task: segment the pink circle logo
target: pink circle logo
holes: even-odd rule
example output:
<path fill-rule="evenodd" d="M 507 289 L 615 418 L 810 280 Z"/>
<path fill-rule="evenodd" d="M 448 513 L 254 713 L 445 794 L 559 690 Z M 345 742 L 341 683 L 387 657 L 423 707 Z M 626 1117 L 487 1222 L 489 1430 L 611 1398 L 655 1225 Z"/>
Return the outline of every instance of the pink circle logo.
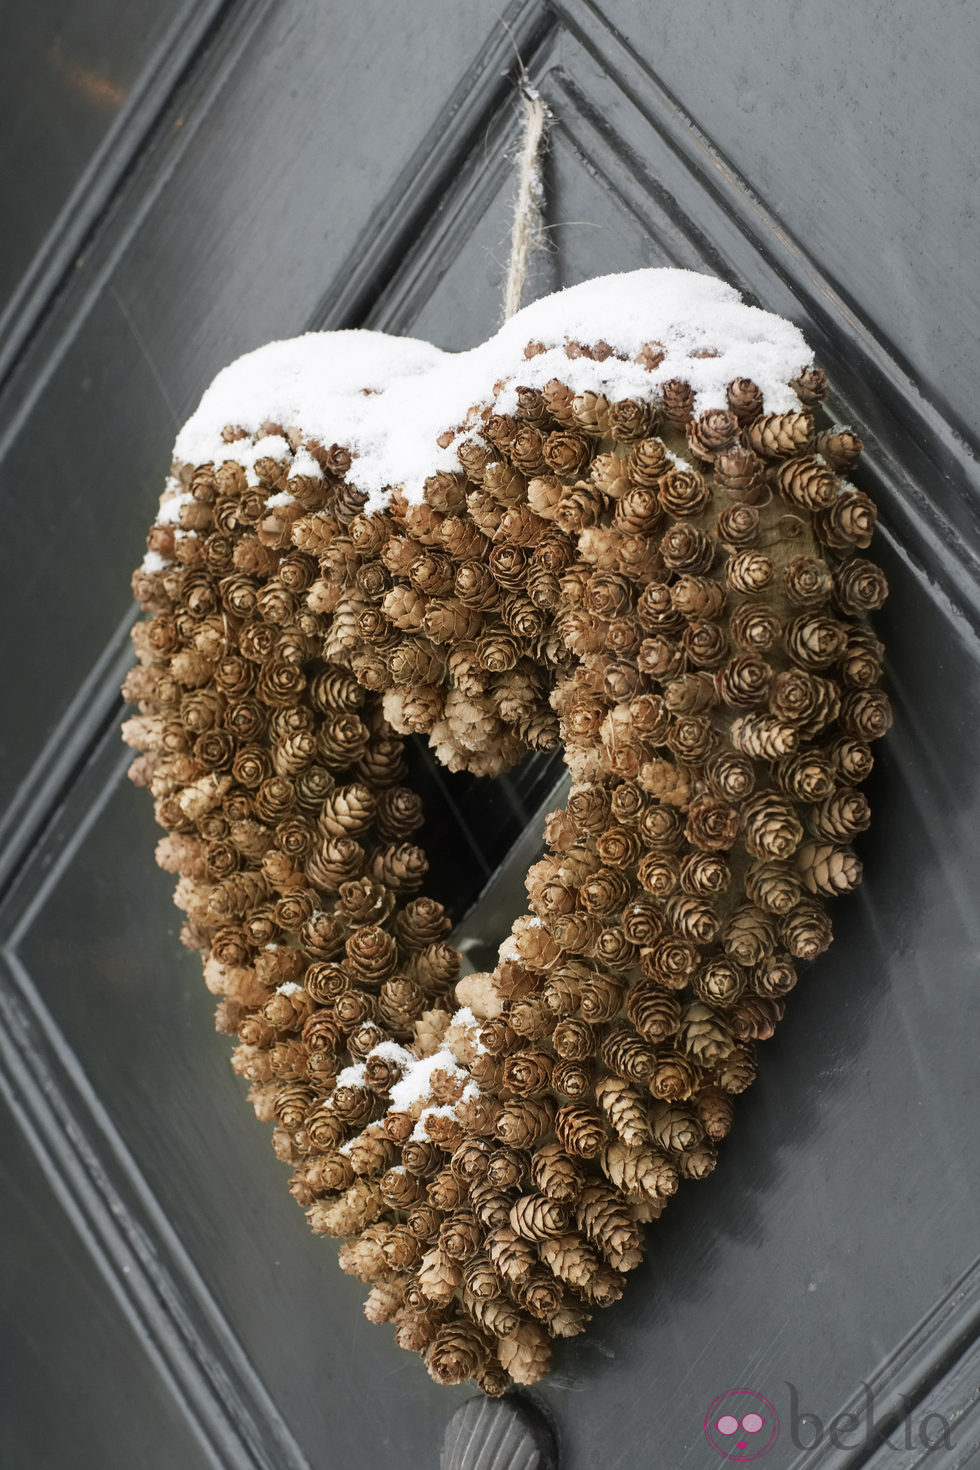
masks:
<path fill-rule="evenodd" d="M 777 1440 L 779 1431 L 779 1416 L 773 1404 L 762 1394 L 746 1387 L 727 1391 L 717 1396 L 709 1406 L 704 1419 L 704 1434 L 710 1446 L 721 1456 L 736 1462 L 745 1463 L 759 1458 L 770 1450 Z"/>

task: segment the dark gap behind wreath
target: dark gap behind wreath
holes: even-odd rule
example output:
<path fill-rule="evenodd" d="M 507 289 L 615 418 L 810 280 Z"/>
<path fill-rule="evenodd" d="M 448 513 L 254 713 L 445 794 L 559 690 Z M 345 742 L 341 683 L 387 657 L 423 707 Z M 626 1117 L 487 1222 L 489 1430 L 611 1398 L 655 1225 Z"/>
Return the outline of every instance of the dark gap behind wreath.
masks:
<path fill-rule="evenodd" d="M 422 797 L 425 820 L 416 837 L 426 853 L 429 864 L 425 890 L 444 905 L 454 925 L 460 924 L 564 772 L 559 751 L 530 753 L 513 769 L 494 778 L 477 778 L 466 772 L 448 772 L 441 766 L 423 737 L 411 736 L 406 742 L 407 781 Z M 480 936 L 495 949 L 504 937 L 503 932 Z"/>

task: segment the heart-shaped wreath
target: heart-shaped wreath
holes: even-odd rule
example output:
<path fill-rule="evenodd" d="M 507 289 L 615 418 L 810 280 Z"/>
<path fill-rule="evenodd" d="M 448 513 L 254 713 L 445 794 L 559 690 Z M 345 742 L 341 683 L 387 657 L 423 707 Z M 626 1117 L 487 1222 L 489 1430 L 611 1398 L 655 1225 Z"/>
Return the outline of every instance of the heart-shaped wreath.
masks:
<path fill-rule="evenodd" d="M 826 381 L 793 325 L 744 304 L 726 284 L 684 271 L 647 271 L 593 281 L 526 308 L 485 346 L 460 355 L 374 333 L 324 333 L 260 349 L 222 373 L 184 430 L 134 591 L 149 615 L 133 632 L 140 663 L 124 686 L 141 711 L 124 729 L 166 835 L 157 861 L 177 874 L 185 944 L 202 950 L 220 1029 L 239 1038 L 232 1065 L 245 1077 L 314 1230 L 342 1238 L 340 1266 L 372 1286 L 365 1309 L 446 1384 L 472 1378 L 491 1395 L 546 1372 L 551 1338 L 580 1333 L 594 1308 L 614 1301 L 643 1251 L 642 1223 L 657 1218 L 681 1180 L 705 1177 L 755 1070 L 754 1042 L 771 1036 L 798 973 L 832 938 L 823 898 L 851 889 L 862 871 L 849 843 L 870 819 L 860 784 L 891 718 L 879 684 L 882 650 L 865 617 L 887 594 L 882 572 L 864 557 L 876 516 L 871 500 L 843 479 L 862 449 L 854 432 L 817 424 Z M 531 752 L 561 745 L 574 783 L 566 807 L 547 818 L 548 855 L 527 874 L 530 913 L 517 919 L 494 971 L 461 980 L 443 906 L 417 894 L 426 873 L 419 797 L 404 781 L 403 736 L 422 733 L 448 768 L 493 776 Z"/>

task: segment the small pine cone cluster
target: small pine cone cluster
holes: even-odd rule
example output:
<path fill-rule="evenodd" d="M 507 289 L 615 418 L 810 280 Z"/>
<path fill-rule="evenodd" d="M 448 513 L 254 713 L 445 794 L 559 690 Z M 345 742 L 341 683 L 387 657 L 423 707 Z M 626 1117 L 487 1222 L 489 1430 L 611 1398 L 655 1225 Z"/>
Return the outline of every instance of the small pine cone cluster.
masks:
<path fill-rule="evenodd" d="M 891 714 L 879 684 L 883 649 L 867 624 L 888 589 L 866 556 L 876 513 L 868 496 L 842 479 L 862 448 L 853 432 L 817 427 L 823 375 L 807 367 L 794 382 L 800 409 L 773 413 L 751 379 L 732 381 L 726 406 L 698 412 L 694 387 L 675 377 L 626 402 L 552 382 L 518 390 L 512 414 L 487 405 L 455 439 L 459 467 L 432 474 L 417 505 L 395 493 L 384 510 L 366 514 L 347 451 L 270 423 L 255 436 L 228 429 L 226 459 L 175 468 L 133 587 L 148 616 L 133 631 L 139 661 L 124 689 L 139 711 L 123 728 L 166 834 L 157 861 L 176 875 L 185 944 L 202 951 L 219 1029 L 237 1039 L 233 1059 L 315 1232 L 340 1238 L 340 1266 L 371 1287 L 365 1310 L 446 1385 L 472 1379 L 491 1395 L 545 1374 L 552 1340 L 581 1333 L 594 1309 L 615 1301 L 644 1250 L 643 1224 L 658 1217 L 683 1180 L 708 1175 L 732 1120 L 732 1101 L 755 1077 L 755 1044 L 772 1035 L 798 973 L 832 938 L 824 900 L 852 889 L 862 872 L 852 844 L 870 820 L 861 785 Z M 527 875 L 529 911 L 516 921 L 494 971 L 461 980 L 444 908 L 425 896 L 420 801 L 405 783 L 404 740 L 423 735 L 448 768 L 495 776 L 529 752 L 561 746 L 574 783 L 565 808 L 548 818 L 546 855 Z M 637 360 L 653 374 L 663 357 L 653 342 Z M 609 356 L 573 343 L 569 356 Z"/>

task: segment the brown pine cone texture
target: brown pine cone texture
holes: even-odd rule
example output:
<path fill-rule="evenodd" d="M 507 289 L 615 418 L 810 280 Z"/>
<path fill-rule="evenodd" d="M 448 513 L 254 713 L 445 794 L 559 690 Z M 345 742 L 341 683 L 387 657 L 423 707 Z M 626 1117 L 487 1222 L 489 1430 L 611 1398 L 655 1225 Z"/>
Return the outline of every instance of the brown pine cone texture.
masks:
<path fill-rule="evenodd" d="M 683 1180 L 704 1177 L 731 1122 L 731 1099 L 755 1077 L 755 1044 L 771 1035 L 802 964 L 831 941 L 825 902 L 861 880 L 853 843 L 870 819 L 859 785 L 891 720 L 868 616 L 885 599 L 884 577 L 865 556 L 875 512 L 866 495 L 838 477 L 854 465 L 861 441 L 821 422 L 821 375 L 811 368 L 796 381 L 800 411 L 770 413 L 752 380 L 733 380 L 726 409 L 698 412 L 694 389 L 682 379 L 620 404 L 556 381 L 519 391 L 514 415 L 484 410 L 453 471 L 432 475 L 420 505 L 394 494 L 384 510 L 365 516 L 348 452 L 284 431 L 264 457 L 240 463 L 255 440 L 229 429 L 224 462 L 177 466 L 133 587 L 148 617 L 133 632 L 139 660 L 124 689 L 140 710 L 123 729 L 166 836 L 157 857 L 177 878 L 185 944 L 201 950 L 220 1029 L 237 1037 L 233 1058 L 315 1231 L 341 1239 L 341 1267 L 372 1287 L 366 1310 L 447 1385 L 471 1379 L 493 1395 L 546 1373 L 551 1340 L 582 1331 L 593 1309 L 616 1300 L 644 1248 L 644 1223 L 658 1216 Z M 528 873 L 529 912 L 517 920 L 494 971 L 461 980 L 443 907 L 423 895 L 426 855 L 413 841 L 422 810 L 404 781 L 403 738 L 422 734 L 448 769 L 495 777 L 532 751 L 561 746 L 574 783 L 565 808 L 548 818 L 546 857 Z M 568 354 L 602 360 L 605 347 L 573 345 Z"/>

